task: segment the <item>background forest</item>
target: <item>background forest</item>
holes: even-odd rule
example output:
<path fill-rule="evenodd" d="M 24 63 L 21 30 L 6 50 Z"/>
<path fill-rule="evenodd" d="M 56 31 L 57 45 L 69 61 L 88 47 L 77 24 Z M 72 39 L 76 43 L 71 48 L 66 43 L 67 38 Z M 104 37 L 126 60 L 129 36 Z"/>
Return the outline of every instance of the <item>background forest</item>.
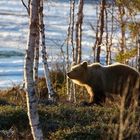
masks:
<path fill-rule="evenodd" d="M 80 102 L 89 98 L 84 89 L 74 85 L 67 77 L 66 74 L 70 69 L 72 62 L 76 62 L 78 64 L 84 60 L 88 61 L 88 63 L 98 62 L 104 65 L 108 65 L 116 62 L 120 62 L 131 66 L 140 71 L 140 0 L 53 0 L 49 1 L 37 0 L 21 0 L 20 2 L 16 0 L 12 1 L 0 0 L 0 16 L 1 20 L 0 29 L 0 88 L 0 139 L 49 139 L 76 139 L 85 140 L 96 139 L 98 140 L 117 139 L 121 140 L 126 139 L 140 139 L 140 108 L 134 103 L 130 108 L 125 109 L 121 99 L 115 98 L 116 102 L 108 101 L 104 107 L 97 106 L 87 107 L 80 106 Z"/>

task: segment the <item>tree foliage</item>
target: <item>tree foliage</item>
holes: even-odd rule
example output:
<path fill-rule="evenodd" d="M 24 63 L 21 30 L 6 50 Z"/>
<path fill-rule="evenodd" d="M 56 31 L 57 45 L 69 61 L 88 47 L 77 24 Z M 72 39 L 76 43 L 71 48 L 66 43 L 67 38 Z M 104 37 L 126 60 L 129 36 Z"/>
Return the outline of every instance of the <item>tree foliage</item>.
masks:
<path fill-rule="evenodd" d="M 135 56 L 136 56 L 137 50 L 138 49 L 134 48 L 132 49 L 127 51 L 123 53 L 119 52 L 116 56 L 115 61 L 122 63 L 124 63 Z"/>
<path fill-rule="evenodd" d="M 131 12 L 140 11 L 140 0 L 116 0 L 116 4 L 119 5 L 121 5 L 125 7 Z"/>

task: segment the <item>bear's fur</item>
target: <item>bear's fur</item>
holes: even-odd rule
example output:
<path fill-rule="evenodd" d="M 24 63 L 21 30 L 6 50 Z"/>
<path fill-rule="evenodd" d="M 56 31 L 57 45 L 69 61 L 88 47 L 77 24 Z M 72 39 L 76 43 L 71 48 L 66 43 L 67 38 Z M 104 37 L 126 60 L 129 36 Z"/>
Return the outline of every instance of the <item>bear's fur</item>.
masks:
<path fill-rule="evenodd" d="M 119 63 L 107 66 L 103 66 L 98 63 L 94 63 L 90 65 L 88 65 L 86 61 L 71 67 L 71 71 L 67 73 L 67 76 L 75 83 L 86 88 L 90 96 L 90 98 L 89 103 L 85 103 L 88 105 L 90 105 L 94 103 L 100 105 L 102 105 L 105 101 L 106 97 L 108 97 L 112 94 L 121 95 L 121 96 L 125 94 L 123 93 L 128 93 L 125 95 L 129 98 L 126 98 L 128 104 L 130 101 L 130 97 L 136 88 L 139 89 L 139 82 L 140 76 L 138 72 L 134 69 L 133 68 L 126 65 L 122 64 Z"/>

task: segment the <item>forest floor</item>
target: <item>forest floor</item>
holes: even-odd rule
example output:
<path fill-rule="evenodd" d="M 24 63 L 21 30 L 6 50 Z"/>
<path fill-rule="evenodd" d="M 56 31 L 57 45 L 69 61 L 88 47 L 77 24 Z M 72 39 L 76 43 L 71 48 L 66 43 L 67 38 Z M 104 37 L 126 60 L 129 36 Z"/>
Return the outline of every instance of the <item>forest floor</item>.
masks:
<path fill-rule="evenodd" d="M 140 132 L 139 128 L 140 122 L 140 108 L 138 107 L 134 109 L 125 110 L 122 114 L 118 107 L 112 106 L 106 106 L 102 107 L 98 106 L 88 106 L 84 107 L 79 104 L 70 103 L 66 102 L 60 102 L 56 105 L 47 105 L 43 103 L 39 103 L 38 108 L 40 119 L 41 126 L 45 137 L 45 139 L 54 140 L 93 140 L 112 140 L 121 138 L 124 139 L 133 139 L 135 140 L 140 139 Z M 17 87 L 13 87 L 15 88 L 8 89 L 4 91 L 0 91 L 0 140 L 32 140 L 27 114 L 26 103 L 25 93 Z"/>

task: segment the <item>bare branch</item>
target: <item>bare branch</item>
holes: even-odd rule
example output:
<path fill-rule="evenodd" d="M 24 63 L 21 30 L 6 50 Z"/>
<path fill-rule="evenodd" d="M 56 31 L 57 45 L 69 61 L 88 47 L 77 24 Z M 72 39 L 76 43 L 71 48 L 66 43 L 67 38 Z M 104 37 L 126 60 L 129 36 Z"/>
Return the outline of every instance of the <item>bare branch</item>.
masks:
<path fill-rule="evenodd" d="M 28 15 L 30 15 L 30 11 L 29 8 L 30 2 L 31 0 L 28 1 L 28 7 L 25 3 L 24 0 L 21 0 L 22 3 L 25 8 L 26 8 Z"/>

